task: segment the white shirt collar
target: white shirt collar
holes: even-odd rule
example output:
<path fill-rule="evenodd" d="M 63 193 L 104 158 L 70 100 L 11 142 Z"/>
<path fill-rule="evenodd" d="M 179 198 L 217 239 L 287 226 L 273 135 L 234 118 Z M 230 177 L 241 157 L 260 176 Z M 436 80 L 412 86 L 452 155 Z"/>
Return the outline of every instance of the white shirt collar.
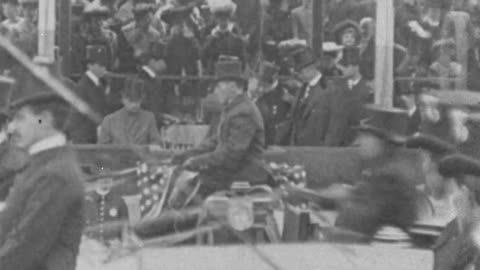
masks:
<path fill-rule="evenodd" d="M 156 76 L 155 72 L 149 67 L 147 66 L 142 66 L 142 70 L 146 72 L 151 78 L 155 78 Z"/>
<path fill-rule="evenodd" d="M 97 87 L 100 86 L 100 80 L 94 73 L 89 70 L 86 73 L 87 76 Z"/>
<path fill-rule="evenodd" d="M 32 155 L 48 150 L 55 148 L 61 147 L 66 145 L 67 141 L 65 135 L 61 134 L 57 134 L 52 136 L 51 136 L 41 140 L 37 142 L 30 146 L 28 150 L 29 154 Z"/>
<path fill-rule="evenodd" d="M 361 78 L 360 76 L 359 78 L 358 78 L 354 80 L 349 79 L 348 82 L 350 89 L 352 89 L 354 87 L 360 82 Z"/>
<path fill-rule="evenodd" d="M 312 87 L 318 84 L 318 83 L 321 79 L 322 78 L 322 74 L 320 72 L 320 74 L 315 77 L 315 78 L 310 81 L 309 86 L 310 87 Z"/>

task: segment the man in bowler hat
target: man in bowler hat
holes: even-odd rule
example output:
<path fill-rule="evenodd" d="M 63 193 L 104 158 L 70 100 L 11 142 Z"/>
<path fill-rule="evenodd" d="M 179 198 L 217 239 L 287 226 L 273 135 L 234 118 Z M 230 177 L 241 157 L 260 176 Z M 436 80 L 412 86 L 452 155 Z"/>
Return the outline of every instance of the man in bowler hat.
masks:
<path fill-rule="evenodd" d="M 270 177 L 263 161 L 263 155 L 265 144 L 265 134 L 263 121 L 260 113 L 255 104 L 251 101 L 246 92 L 246 78 L 242 76 L 241 62 L 236 61 L 220 63 L 217 67 L 218 72 L 215 84 L 215 96 L 223 106 L 220 123 L 216 134 L 202 143 L 199 147 L 176 156 L 173 160 L 175 163 L 182 164 L 186 169 L 200 172 L 198 178 L 201 184 L 199 194 L 203 198 L 219 190 L 228 190 L 233 182 L 249 182 L 253 184 L 265 184 Z"/>
<path fill-rule="evenodd" d="M 26 150 L 30 157 L 29 163 L 23 171 L 17 175 L 10 193 L 6 201 L 6 206 L 0 217 L 0 268 L 6 270 L 32 270 L 37 269 L 60 270 L 74 270 L 84 223 L 84 190 L 81 178 L 81 171 L 72 148 L 67 146 L 67 141 L 62 129 L 67 112 L 65 101 L 43 85 L 38 85 L 36 91 L 27 95 L 19 96 L 10 105 L 12 118 L 8 126 L 10 137 L 13 144 Z"/>

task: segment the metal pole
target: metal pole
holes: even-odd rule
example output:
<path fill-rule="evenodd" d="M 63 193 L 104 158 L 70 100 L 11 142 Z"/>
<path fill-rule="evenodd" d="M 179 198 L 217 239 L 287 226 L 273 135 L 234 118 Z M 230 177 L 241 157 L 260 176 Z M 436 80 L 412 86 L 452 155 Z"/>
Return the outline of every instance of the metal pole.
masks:
<path fill-rule="evenodd" d="M 315 53 L 319 59 L 322 59 L 323 55 L 322 44 L 323 46 L 324 33 L 323 29 L 324 21 L 324 6 L 325 0 L 314 0 L 312 4 L 313 12 L 312 11 L 313 17 L 313 41 L 312 46 Z"/>

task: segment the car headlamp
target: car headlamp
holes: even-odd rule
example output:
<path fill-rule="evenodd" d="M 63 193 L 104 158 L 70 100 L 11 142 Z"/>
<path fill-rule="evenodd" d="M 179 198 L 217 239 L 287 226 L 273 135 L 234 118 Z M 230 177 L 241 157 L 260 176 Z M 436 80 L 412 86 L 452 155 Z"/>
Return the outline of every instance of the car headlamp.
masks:
<path fill-rule="evenodd" d="M 230 226 L 234 229 L 238 231 L 244 231 L 252 227 L 254 223 L 253 203 L 248 201 L 242 200 L 232 200 L 229 205 L 227 213 L 227 219 Z"/>

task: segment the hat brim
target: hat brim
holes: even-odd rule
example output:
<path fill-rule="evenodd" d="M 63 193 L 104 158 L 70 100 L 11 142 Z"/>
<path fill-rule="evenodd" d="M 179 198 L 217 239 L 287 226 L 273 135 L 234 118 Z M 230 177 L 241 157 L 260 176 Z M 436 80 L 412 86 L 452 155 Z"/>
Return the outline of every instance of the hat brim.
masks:
<path fill-rule="evenodd" d="M 412 148 L 423 149 L 437 155 L 445 155 L 456 151 L 456 147 L 453 145 L 439 138 L 430 135 L 424 134 L 415 134 L 407 139 L 406 144 L 406 148 Z"/>
<path fill-rule="evenodd" d="M 376 127 L 366 124 L 352 128 L 358 132 L 362 132 L 371 134 L 379 138 L 395 145 L 403 145 L 405 144 L 407 140 L 407 136 L 392 132 Z"/>
<path fill-rule="evenodd" d="M 10 109 L 14 111 L 19 109 L 25 106 L 42 104 L 54 102 L 64 103 L 67 104 L 66 100 L 65 100 L 60 96 L 56 94 L 52 93 L 39 93 L 41 94 L 37 94 L 18 99 L 14 101 L 10 104 Z"/>
<path fill-rule="evenodd" d="M 480 161 L 472 158 L 466 155 L 457 153 L 446 157 L 442 159 L 439 163 L 439 171 L 442 175 L 447 176 L 454 176 L 465 175 L 480 176 Z"/>

